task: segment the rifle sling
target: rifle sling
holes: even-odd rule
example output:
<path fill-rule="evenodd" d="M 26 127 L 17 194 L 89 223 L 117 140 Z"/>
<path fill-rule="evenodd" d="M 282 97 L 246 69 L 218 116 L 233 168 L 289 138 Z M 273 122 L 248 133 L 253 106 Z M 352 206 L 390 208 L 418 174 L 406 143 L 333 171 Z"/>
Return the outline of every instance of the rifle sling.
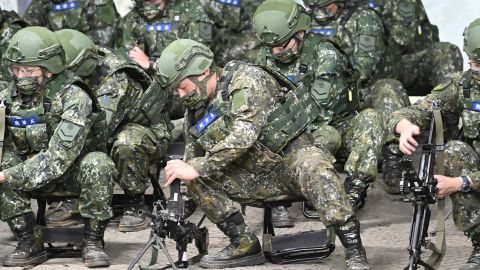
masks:
<path fill-rule="evenodd" d="M 0 162 L 2 161 L 4 144 L 5 127 L 6 123 L 6 107 L 3 100 L 0 103 Z"/>
<path fill-rule="evenodd" d="M 427 244 L 426 248 L 433 252 L 426 262 L 426 264 L 430 266 L 434 269 L 438 269 L 445 254 L 446 250 L 445 225 L 445 201 L 446 200 L 442 199 L 437 200 L 438 205 L 437 218 L 437 225 L 436 240 L 434 245 L 430 240 Z M 435 137 L 436 153 L 435 162 L 436 160 L 435 169 L 435 174 L 440 175 L 444 175 L 444 146 L 443 125 L 441 113 L 439 109 L 433 109 L 433 116 L 435 119 Z"/>

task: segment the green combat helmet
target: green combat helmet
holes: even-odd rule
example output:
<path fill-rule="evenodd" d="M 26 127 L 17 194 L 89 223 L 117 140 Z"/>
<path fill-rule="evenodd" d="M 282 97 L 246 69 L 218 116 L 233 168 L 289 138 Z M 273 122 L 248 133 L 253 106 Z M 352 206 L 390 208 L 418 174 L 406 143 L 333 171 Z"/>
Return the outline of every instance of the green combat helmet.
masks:
<path fill-rule="evenodd" d="M 469 58 L 475 61 L 476 62 L 480 63 L 480 18 L 469 24 L 469 26 L 465 29 L 464 34 L 464 45 L 463 49 Z"/>
<path fill-rule="evenodd" d="M 78 31 L 71 29 L 63 29 L 58 31 L 54 32 L 58 39 L 60 40 L 61 44 L 65 51 L 67 68 L 71 70 L 75 73 L 82 77 L 90 75 L 95 69 L 98 64 L 98 55 L 94 44 L 90 38 L 84 34 Z"/>
<path fill-rule="evenodd" d="M 60 42 L 54 33 L 45 27 L 35 26 L 20 29 L 10 40 L 4 57 L 8 62 L 26 66 L 39 66 L 44 68 L 50 72 L 56 74 L 65 70 L 66 66 L 65 54 Z"/>
<path fill-rule="evenodd" d="M 254 28 L 257 36 L 263 43 L 269 46 L 273 46 L 281 44 L 294 36 L 297 32 L 310 29 L 311 19 L 304 11 L 302 7 L 293 0 L 265 0 L 256 10 L 253 19 Z"/>

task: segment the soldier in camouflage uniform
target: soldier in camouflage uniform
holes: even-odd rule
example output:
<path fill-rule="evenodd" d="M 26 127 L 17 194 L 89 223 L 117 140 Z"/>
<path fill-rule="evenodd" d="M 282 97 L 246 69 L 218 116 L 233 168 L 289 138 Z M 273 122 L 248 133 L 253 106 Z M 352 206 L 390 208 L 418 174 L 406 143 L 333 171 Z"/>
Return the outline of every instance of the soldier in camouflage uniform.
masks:
<path fill-rule="evenodd" d="M 254 16 L 254 25 L 258 38 L 265 44 L 258 62 L 279 71 L 295 83 L 302 83 L 310 88 L 312 93 L 321 109 L 315 122 L 310 124 L 309 128 L 317 145 L 325 147 L 330 153 L 347 159 L 344 168 L 348 175 L 345 182 L 345 186 L 355 209 L 362 206 L 368 185 L 375 181 L 377 172 L 377 160 L 383 141 L 383 126 L 380 114 L 372 109 L 368 109 L 358 112 L 358 91 L 347 56 L 339 50 L 335 44 L 330 41 L 310 32 L 310 18 L 300 5 L 291 0 L 268 0 L 259 6 Z"/>
<path fill-rule="evenodd" d="M 149 174 L 150 165 L 158 163 L 165 155 L 170 142 L 172 126 L 168 114 L 163 110 L 167 100 L 167 94 L 144 70 L 137 65 L 127 62 L 104 47 L 94 45 L 88 37 L 80 32 L 70 29 L 65 29 L 55 32 L 66 52 L 66 60 L 68 67 L 82 78 L 94 91 L 101 108 L 106 112 L 108 135 L 108 150 L 120 174 L 117 182 L 124 191 L 126 196 L 126 206 L 119 224 L 119 231 L 126 232 L 142 230 L 148 227 L 148 221 L 144 215 L 139 216 L 138 211 L 145 208 L 143 196 L 151 181 Z"/>
<path fill-rule="evenodd" d="M 261 44 L 255 35 L 252 25 L 252 19 L 256 8 L 261 4 L 262 0 L 223 1 L 211 0 L 200 0 L 207 14 L 214 22 L 214 40 L 211 47 L 215 56 L 215 61 L 218 65 L 223 66 L 228 62 L 234 60 L 238 60 L 254 62 L 257 56 Z"/>
<path fill-rule="evenodd" d="M 0 58 L 3 56 L 8 44 L 8 42 L 15 33 L 19 30 L 29 25 L 23 20 L 18 14 L 13 11 L 8 11 L 0 9 Z M 8 69 L 2 66 L 2 64 L 0 61 L 0 68 L 1 72 L 0 76 L 0 80 L 6 80 L 8 77 Z"/>
<path fill-rule="evenodd" d="M 165 47 L 178 38 L 190 38 L 209 45 L 212 40 L 213 30 L 213 24 L 203 10 L 198 0 L 135 0 L 135 5 L 133 10 L 128 14 L 122 18 L 119 24 L 117 46 L 127 54 L 130 58 L 152 74 L 155 74 L 155 62 Z"/>
<path fill-rule="evenodd" d="M 400 135 L 400 150 L 410 156 L 418 145 L 414 137 L 420 134 L 420 129 L 427 129 L 430 122 L 432 101 L 438 101 L 442 112 L 452 113 L 463 121 L 462 140 L 450 140 L 446 145 L 444 161 L 445 167 L 445 175 L 434 175 L 437 181 L 438 197 L 443 198 L 449 195 L 452 199 L 454 220 L 457 227 L 461 230 L 471 239 L 474 249 L 466 265 L 459 269 L 465 270 L 470 269 L 480 269 L 480 174 L 479 170 L 480 162 L 480 143 L 479 139 L 480 111 L 480 19 L 477 19 L 468 26 L 464 34 L 465 40 L 464 49 L 470 60 L 470 69 L 462 74 L 456 73 L 447 77 L 442 84 L 434 88 L 431 94 L 419 103 L 396 112 L 392 116 L 389 126 L 390 130 Z"/>
<path fill-rule="evenodd" d="M 66 28 L 75 29 L 87 35 L 93 39 L 94 43 L 113 48 L 115 39 L 116 24 L 119 17 L 113 0 L 32 0 L 23 17 L 32 25 L 45 26 L 53 31 Z"/>
<path fill-rule="evenodd" d="M 158 77 L 163 87 L 178 93 L 187 108 L 185 118 L 186 148 L 185 161 L 177 160 L 169 161 L 165 169 L 167 186 L 175 179 L 186 181 L 190 193 L 197 204 L 220 230 L 230 237 L 230 244 L 218 254 L 210 254 L 203 257 L 199 266 L 210 268 L 221 268 L 252 265 L 264 262 L 264 256 L 258 239 L 245 223 L 242 214 L 233 206 L 233 201 L 252 206 L 261 206 L 264 199 L 281 195 L 295 195 L 307 198 L 315 205 L 321 220 L 327 226 L 332 226 L 346 250 L 348 269 L 369 269 L 365 251 L 360 240 L 359 225 L 339 177 L 333 166 L 334 157 L 327 151 L 315 146 L 305 131 L 307 124 L 315 119 L 310 113 L 319 110 L 306 87 L 297 88 L 282 75 L 274 71 L 242 62 L 231 62 L 223 70 L 213 66 L 213 53 L 205 46 L 195 41 L 180 39 L 167 46 L 158 61 Z M 281 129 L 288 126 L 292 128 L 286 130 Z M 306 120 L 299 122 L 296 117 Z"/>
<path fill-rule="evenodd" d="M 9 87 L 1 93 L 7 107 L 8 114 L 6 124 L 14 145 L 14 149 L 7 149 L 2 160 L 0 176 L 0 218 L 7 222 L 19 241 L 17 248 L 2 261 L 5 266 L 24 266 L 41 263 L 47 259 L 41 236 L 41 230 L 35 227 L 34 215 L 30 205 L 30 195 L 35 194 L 47 195 L 51 193 L 69 194 L 79 196 L 79 211 L 84 219 L 85 227 L 82 255 L 87 267 L 109 266 L 109 259 L 102 246 L 104 230 L 113 214 L 110 205 L 113 192 L 114 179 L 117 174 L 113 161 L 104 153 L 99 151 L 105 151 L 105 116 L 101 111 L 89 88 L 70 72 L 65 71 L 65 55 L 60 43 L 53 32 L 43 27 L 27 27 L 17 32 L 10 41 L 5 56 L 12 73 L 13 80 Z"/>

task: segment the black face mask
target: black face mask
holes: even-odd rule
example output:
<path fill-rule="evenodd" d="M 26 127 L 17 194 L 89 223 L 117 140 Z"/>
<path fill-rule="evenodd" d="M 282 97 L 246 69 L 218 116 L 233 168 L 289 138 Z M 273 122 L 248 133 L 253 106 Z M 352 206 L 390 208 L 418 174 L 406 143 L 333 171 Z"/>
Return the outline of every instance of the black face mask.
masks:
<path fill-rule="evenodd" d="M 273 54 L 272 55 L 273 58 L 277 61 L 281 63 L 286 64 L 293 62 L 298 57 L 303 45 L 303 38 L 301 37 L 297 34 L 296 34 L 291 38 L 295 39 L 295 40 L 297 44 L 297 48 L 295 52 L 292 48 L 283 50 L 281 53 Z M 289 42 L 290 44 L 290 39 L 285 46 L 284 47 L 288 46 Z"/>

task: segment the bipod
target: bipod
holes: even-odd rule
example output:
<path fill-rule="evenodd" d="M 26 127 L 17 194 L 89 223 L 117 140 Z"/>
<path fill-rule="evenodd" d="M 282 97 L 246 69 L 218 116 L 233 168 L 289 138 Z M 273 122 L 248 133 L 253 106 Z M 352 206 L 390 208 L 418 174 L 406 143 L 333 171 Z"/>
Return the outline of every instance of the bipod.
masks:
<path fill-rule="evenodd" d="M 133 268 L 143 256 L 147 250 L 151 247 L 153 248 L 152 255 L 150 262 L 146 267 L 139 266 L 140 269 L 154 269 L 149 267 L 157 264 L 158 254 L 158 250 L 161 249 L 167 258 L 171 267 L 175 270 L 179 270 L 169 253 L 167 249 L 165 244 L 165 240 L 160 237 L 153 232 L 151 237 L 144 247 L 137 255 L 131 263 L 127 269 L 128 270 L 132 270 Z M 154 268 L 157 269 L 159 268 Z"/>

